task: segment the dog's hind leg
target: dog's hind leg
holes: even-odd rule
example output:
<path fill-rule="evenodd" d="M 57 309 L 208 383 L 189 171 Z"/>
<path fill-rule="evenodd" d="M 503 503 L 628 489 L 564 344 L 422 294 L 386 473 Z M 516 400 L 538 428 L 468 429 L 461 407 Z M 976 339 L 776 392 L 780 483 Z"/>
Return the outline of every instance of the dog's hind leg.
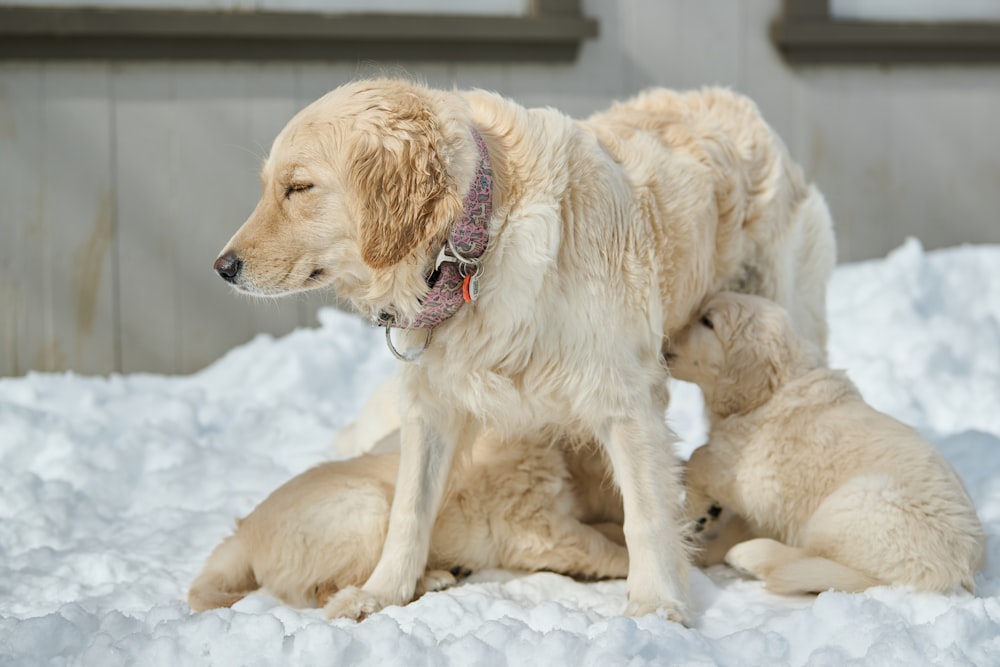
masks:
<path fill-rule="evenodd" d="M 736 570 L 758 579 L 765 580 L 775 568 L 793 561 L 807 557 L 807 553 L 802 549 L 788 546 L 775 540 L 767 538 L 756 538 L 735 545 L 726 553 L 725 562 Z"/>
<path fill-rule="evenodd" d="M 768 538 L 757 538 L 734 546 L 726 555 L 726 562 L 731 566 L 762 580 L 768 590 L 780 594 L 817 593 L 832 589 L 847 592 L 857 592 L 884 583 L 872 577 L 828 558 L 811 555 L 803 549 L 788 546 Z"/>
<path fill-rule="evenodd" d="M 224 540 L 210 555 L 203 569 L 191 586 L 188 598 L 189 604 L 194 611 L 203 611 L 209 609 L 230 606 L 260 588 L 253 571 L 247 550 L 238 535 L 233 535 Z"/>
<path fill-rule="evenodd" d="M 832 589 L 845 592 L 859 592 L 884 583 L 877 579 L 835 561 L 822 557 L 814 556 L 791 561 L 772 570 L 765 581 L 765 587 L 776 593 L 784 594 L 807 593 L 817 593 Z"/>
<path fill-rule="evenodd" d="M 628 553 L 625 547 L 609 539 L 600 529 L 580 522 L 572 518 L 557 515 L 525 526 L 520 526 L 504 549 L 503 563 L 507 567 L 532 571 L 544 570 L 587 579 L 625 578 L 628 573 Z"/>

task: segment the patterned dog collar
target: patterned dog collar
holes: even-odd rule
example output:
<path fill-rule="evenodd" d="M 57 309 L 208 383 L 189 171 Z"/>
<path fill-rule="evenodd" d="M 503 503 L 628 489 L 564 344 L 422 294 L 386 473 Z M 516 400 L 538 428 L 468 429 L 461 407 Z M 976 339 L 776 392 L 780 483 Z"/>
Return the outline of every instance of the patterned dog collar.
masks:
<path fill-rule="evenodd" d="M 423 299 L 421 312 L 412 319 L 400 322 L 389 314 L 380 315 L 378 323 L 390 329 L 394 327 L 404 329 L 432 329 L 455 314 L 465 303 L 475 301 L 478 296 L 479 281 L 483 268 L 480 259 L 485 251 L 489 240 L 489 224 L 492 213 L 492 171 L 487 147 L 480 133 L 473 128 L 472 133 L 478 148 L 479 159 L 474 180 L 464 201 L 462 217 L 452 226 L 447 240 L 439 253 L 432 272 L 427 280 L 430 289 Z M 396 356 L 401 356 L 392 348 L 391 339 L 388 344 Z"/>

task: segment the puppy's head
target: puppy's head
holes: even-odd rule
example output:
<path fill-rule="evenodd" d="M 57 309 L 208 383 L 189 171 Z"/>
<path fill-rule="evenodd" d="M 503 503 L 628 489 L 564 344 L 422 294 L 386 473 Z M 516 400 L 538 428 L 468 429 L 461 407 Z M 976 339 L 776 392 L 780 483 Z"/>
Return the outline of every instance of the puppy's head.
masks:
<path fill-rule="evenodd" d="M 709 299 L 694 320 L 671 341 L 666 355 L 673 377 L 700 385 L 712 413 L 721 416 L 746 413 L 766 403 L 781 384 L 790 378 L 819 363 L 818 353 L 795 334 L 790 318 L 784 309 L 769 300 L 756 296 L 726 292 L 722 292 Z"/>
<path fill-rule="evenodd" d="M 371 315 L 391 305 L 403 316 L 415 314 L 426 288 L 425 273 L 452 222 L 462 213 L 462 198 L 472 179 L 477 154 L 465 106 L 460 97 L 394 79 L 355 82 L 338 88 L 299 112 L 278 135 L 262 170 L 263 191 L 258 205 L 215 262 L 215 270 L 238 289 L 255 295 L 276 296 L 330 285 L 364 314 Z"/>

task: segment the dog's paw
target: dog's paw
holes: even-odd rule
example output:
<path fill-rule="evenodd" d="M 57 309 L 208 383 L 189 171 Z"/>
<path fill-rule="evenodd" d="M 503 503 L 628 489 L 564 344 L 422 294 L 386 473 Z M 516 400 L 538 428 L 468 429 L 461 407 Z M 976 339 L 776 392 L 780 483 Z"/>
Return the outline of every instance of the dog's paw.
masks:
<path fill-rule="evenodd" d="M 634 617 L 650 615 L 655 615 L 666 620 L 684 625 L 688 625 L 688 619 L 685 605 L 675 601 L 660 601 L 640 600 L 630 599 L 626 609 L 626 615 Z"/>
<path fill-rule="evenodd" d="M 346 618 L 359 621 L 365 619 L 368 615 L 379 611 L 387 605 L 370 593 L 359 587 L 350 586 L 342 589 L 330 598 L 324 606 L 324 614 L 327 619 Z"/>
<path fill-rule="evenodd" d="M 770 559 L 771 555 L 768 550 L 762 547 L 763 540 L 749 540 L 735 545 L 729 549 L 724 558 L 725 563 L 742 574 L 752 578 L 763 579 L 771 569 Z"/>
<path fill-rule="evenodd" d="M 418 580 L 414 597 L 415 599 L 428 592 L 435 592 L 447 589 L 457 583 L 457 579 L 455 575 L 450 572 L 442 570 L 429 570 Z"/>
<path fill-rule="evenodd" d="M 317 607 L 325 607 L 326 604 L 330 599 L 339 589 L 335 581 L 326 581 L 315 585 L 313 591 Z"/>
<path fill-rule="evenodd" d="M 689 531 L 689 537 L 695 541 L 705 541 L 713 539 L 717 536 L 718 532 L 717 528 L 724 509 L 718 504 L 712 503 L 703 513 L 697 516 L 690 522 Z"/>

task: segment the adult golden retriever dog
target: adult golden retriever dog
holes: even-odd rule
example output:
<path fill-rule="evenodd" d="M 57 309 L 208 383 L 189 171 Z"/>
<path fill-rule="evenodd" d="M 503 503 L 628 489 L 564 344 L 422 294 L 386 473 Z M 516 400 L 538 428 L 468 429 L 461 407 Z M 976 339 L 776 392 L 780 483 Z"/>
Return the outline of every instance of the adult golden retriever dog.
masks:
<path fill-rule="evenodd" d="M 693 452 L 686 473 L 689 509 L 695 517 L 716 502 L 746 520 L 755 538 L 733 546 L 724 557 L 729 564 L 764 581 L 768 589 L 780 593 L 807 593 L 835 589 L 854 592 L 879 584 L 901 584 L 932 591 L 947 591 L 959 585 L 973 592 L 975 573 L 984 563 L 984 533 L 972 502 L 958 476 L 943 457 L 914 430 L 869 406 L 843 372 L 825 369 L 819 349 L 796 334 L 783 308 L 760 297 L 723 293 L 709 300 L 697 321 L 676 337 L 668 352 L 674 377 L 695 382 L 703 389 L 710 414 L 709 442 Z"/>
<path fill-rule="evenodd" d="M 788 305 L 803 333 L 820 344 L 825 340 L 824 289 L 835 255 L 828 209 L 749 100 L 724 90 L 683 93 L 655 89 L 580 122 L 552 109 L 527 109 L 492 92 L 437 90 L 399 80 L 377 79 L 345 84 L 302 110 L 281 130 L 263 167 L 263 193 L 257 207 L 216 260 L 216 271 L 242 292 L 276 296 L 329 285 L 361 312 L 397 331 L 393 351 L 415 362 L 402 367 L 400 471 L 380 562 L 362 587 L 341 589 L 325 606 L 330 615 L 354 617 L 409 600 L 426 564 L 431 531 L 457 443 L 470 442 L 486 427 L 505 438 L 542 442 L 563 437 L 602 443 L 621 491 L 630 559 L 627 612 L 685 619 L 688 563 L 680 531 L 680 486 L 665 419 L 667 370 L 661 356 L 664 340 L 685 325 L 706 295 L 726 287 L 762 294 Z"/>
<path fill-rule="evenodd" d="M 572 478 L 564 457 L 566 443 L 501 442 L 494 434 L 485 434 L 468 448 L 467 455 L 450 478 L 432 533 L 428 563 L 417 592 L 437 589 L 456 582 L 452 572 L 498 568 L 533 571 L 546 570 L 587 578 L 621 578 L 627 575 L 628 559 L 626 548 L 605 535 L 620 537 L 620 517 L 609 517 L 594 511 L 602 503 L 592 495 L 603 483 L 575 470 Z M 362 585 L 375 569 L 385 538 L 400 456 L 398 452 L 320 464 L 285 483 L 238 523 L 236 531 L 214 550 L 188 592 L 190 605 L 196 611 L 230 605 L 261 587 L 295 607 L 323 606 L 332 595 L 346 587 Z M 595 526 L 582 523 L 608 521 L 612 522 Z"/>

